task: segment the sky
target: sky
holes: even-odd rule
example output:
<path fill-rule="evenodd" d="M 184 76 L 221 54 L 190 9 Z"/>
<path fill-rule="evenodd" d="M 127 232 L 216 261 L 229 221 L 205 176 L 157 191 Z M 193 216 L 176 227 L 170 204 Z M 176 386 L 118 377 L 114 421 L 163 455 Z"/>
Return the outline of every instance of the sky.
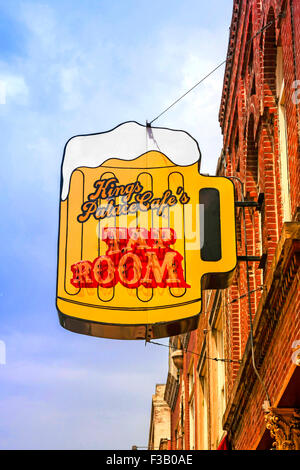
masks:
<path fill-rule="evenodd" d="M 163 0 L 88 0 L 8 1 L 0 0 L 0 56 L 1 188 L 0 339 L 0 364 L 0 449 L 130 449 L 132 445 L 147 446 L 152 395 L 155 391 L 155 384 L 167 382 L 168 349 L 138 341 L 123 341 L 95 338 L 69 332 L 59 325 L 55 304 L 60 168 L 64 143 L 74 135 L 106 131 L 125 121 L 132 120 L 145 124 L 146 120 L 150 121 L 197 82 L 226 57 L 232 6 L 232 0 Z M 222 139 L 218 118 L 224 71 L 223 67 L 156 121 L 155 125 L 188 131 L 198 142 L 202 153 L 201 172 L 214 174 L 222 146 Z"/>

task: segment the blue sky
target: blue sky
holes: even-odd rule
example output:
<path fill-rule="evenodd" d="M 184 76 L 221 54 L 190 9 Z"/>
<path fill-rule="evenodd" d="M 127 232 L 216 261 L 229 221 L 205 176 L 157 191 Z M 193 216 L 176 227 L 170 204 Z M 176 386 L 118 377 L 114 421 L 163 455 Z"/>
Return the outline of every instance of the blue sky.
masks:
<path fill-rule="evenodd" d="M 119 341 L 87 337 L 70 333 L 59 326 L 55 305 L 56 261 L 60 166 L 64 144 L 72 135 L 106 131 L 127 120 L 135 120 L 142 123 L 153 118 L 225 58 L 232 7 L 231 0 L 198 1 L 95 0 L 7 1 L 0 0 L 0 91 L 1 151 L 2 171 L 0 175 L 1 244 L 0 293 L 1 324 L 0 339 L 6 346 L 6 364 L 0 366 L 0 449 L 130 449 L 132 445 L 147 445 L 152 395 L 157 383 L 165 383 L 167 375 L 167 348 L 137 342 Z M 156 122 L 157 125 L 186 130 L 198 140 L 202 153 L 202 172 L 214 174 L 222 143 L 218 115 L 224 68 L 221 69 Z"/>

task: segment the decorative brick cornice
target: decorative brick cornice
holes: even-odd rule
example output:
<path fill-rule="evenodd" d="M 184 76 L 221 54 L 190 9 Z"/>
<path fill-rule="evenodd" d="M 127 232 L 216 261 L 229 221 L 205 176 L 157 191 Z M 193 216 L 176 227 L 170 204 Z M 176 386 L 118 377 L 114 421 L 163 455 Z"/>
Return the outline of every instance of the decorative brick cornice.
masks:
<path fill-rule="evenodd" d="M 219 120 L 222 128 L 225 113 L 226 103 L 229 90 L 231 73 L 233 64 L 234 53 L 236 44 L 236 40 L 238 28 L 238 23 L 240 10 L 240 6 L 241 2 L 238 0 L 234 0 L 232 19 L 231 22 L 229 38 L 227 54 L 225 70 L 223 84 L 223 88 L 220 108 L 219 113 Z"/>

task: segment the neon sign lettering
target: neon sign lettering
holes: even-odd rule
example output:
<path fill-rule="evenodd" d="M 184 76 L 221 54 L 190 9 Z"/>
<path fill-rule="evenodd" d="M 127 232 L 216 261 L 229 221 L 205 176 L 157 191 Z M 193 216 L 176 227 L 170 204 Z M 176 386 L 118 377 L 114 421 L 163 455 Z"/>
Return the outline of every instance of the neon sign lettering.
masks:
<path fill-rule="evenodd" d="M 152 210 L 157 212 L 159 216 L 163 215 L 166 208 L 176 205 L 177 203 L 186 204 L 190 201 L 190 197 L 185 193 L 181 187 L 177 187 L 176 195 L 169 189 L 165 190 L 161 198 L 154 198 L 152 191 L 143 191 L 143 186 L 137 181 L 123 185 L 117 185 L 119 179 L 115 178 L 97 180 L 94 184 L 96 191 L 88 195 L 88 200 L 83 203 L 81 207 L 82 213 L 76 218 L 79 222 L 84 223 L 93 215 L 97 220 L 121 215 L 134 214 L 139 210 L 144 211 Z M 120 197 L 122 204 L 116 204 L 114 198 Z M 107 205 L 99 205 L 99 200 L 107 200 Z"/>
<path fill-rule="evenodd" d="M 164 228 L 148 230 L 144 228 L 131 228 L 115 227 L 113 228 L 103 228 L 103 239 L 107 245 L 107 250 L 105 254 L 98 257 L 93 261 L 79 261 L 71 266 L 73 277 L 70 283 L 77 288 L 88 287 L 92 288 L 101 287 L 108 288 L 120 283 L 124 286 L 131 289 L 141 286 L 152 288 L 182 287 L 187 288 L 191 287 L 185 282 L 182 264 L 183 256 L 169 246 L 176 242 L 176 235 L 174 230 L 170 228 Z"/>

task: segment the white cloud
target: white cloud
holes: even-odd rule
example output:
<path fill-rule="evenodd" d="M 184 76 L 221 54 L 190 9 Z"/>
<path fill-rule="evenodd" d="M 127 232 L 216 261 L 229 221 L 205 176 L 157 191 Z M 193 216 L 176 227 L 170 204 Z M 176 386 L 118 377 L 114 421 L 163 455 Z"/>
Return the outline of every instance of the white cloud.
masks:
<path fill-rule="evenodd" d="M 168 73 L 165 84 L 170 88 L 161 100 L 162 104 L 157 114 L 190 89 L 218 65 L 225 57 L 226 46 L 222 40 L 223 32 L 210 32 L 200 28 L 196 31 L 190 31 L 185 35 L 178 34 L 178 40 L 176 34 L 172 37 L 168 31 L 164 33 L 165 42 L 162 48 L 163 58 L 167 57 Z M 222 67 L 189 93 L 171 109 L 157 121 L 153 125 L 168 125 L 172 122 L 173 127 L 186 130 L 198 141 L 202 154 L 201 172 L 215 174 L 216 165 L 222 146 L 222 139 L 220 127 L 218 121 L 218 115 L 223 81 L 224 67 Z M 177 76 L 175 81 L 168 82 L 168 77 L 173 75 Z"/>
<path fill-rule="evenodd" d="M 0 73 L 1 100 L 1 104 L 9 104 L 12 102 L 23 105 L 28 103 L 29 91 L 27 84 L 24 77 L 22 76 L 11 74 Z"/>
<path fill-rule="evenodd" d="M 33 41 L 37 44 L 38 47 L 51 53 L 51 50 L 54 54 L 56 52 L 59 41 L 59 37 L 57 34 L 57 22 L 54 9 L 45 3 L 33 2 L 28 2 L 24 3 L 21 3 L 18 15 L 31 33 L 33 37 Z"/>
<path fill-rule="evenodd" d="M 82 96 L 80 88 L 80 74 L 79 67 L 71 66 L 66 68 L 62 68 L 60 72 L 60 82 L 63 93 L 63 103 L 62 105 L 64 109 L 68 110 L 77 108 L 81 105 L 82 101 Z"/>

